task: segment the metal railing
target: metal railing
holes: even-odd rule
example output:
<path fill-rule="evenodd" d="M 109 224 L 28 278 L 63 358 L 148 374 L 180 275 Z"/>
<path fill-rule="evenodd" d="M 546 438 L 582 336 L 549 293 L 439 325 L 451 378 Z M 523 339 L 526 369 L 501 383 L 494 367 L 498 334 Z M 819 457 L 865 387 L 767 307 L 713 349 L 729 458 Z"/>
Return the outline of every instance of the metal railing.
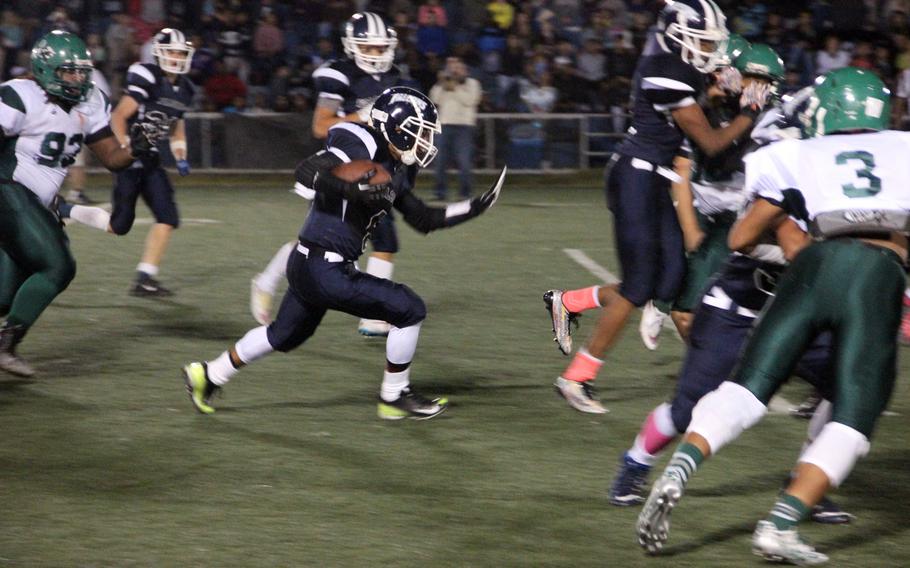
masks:
<path fill-rule="evenodd" d="M 609 114 L 546 114 L 480 113 L 475 131 L 474 172 L 491 174 L 506 164 L 513 171 L 521 173 L 562 173 L 603 166 L 617 141 L 623 137 L 629 116 L 623 113 Z M 312 137 L 310 129 L 312 118 L 310 113 L 272 113 L 250 114 L 190 113 L 185 116 L 187 127 L 188 157 L 194 171 L 213 173 L 291 173 L 297 161 L 321 148 L 321 142 Z M 172 167 L 173 161 L 165 144 L 162 149 L 164 165 Z"/>

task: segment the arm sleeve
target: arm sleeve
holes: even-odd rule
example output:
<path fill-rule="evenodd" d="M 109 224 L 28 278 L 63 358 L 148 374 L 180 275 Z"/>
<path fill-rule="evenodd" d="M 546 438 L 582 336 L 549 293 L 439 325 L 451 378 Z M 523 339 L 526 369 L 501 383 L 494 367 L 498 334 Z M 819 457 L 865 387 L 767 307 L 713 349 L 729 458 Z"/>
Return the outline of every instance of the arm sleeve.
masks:
<path fill-rule="evenodd" d="M 0 88 L 0 134 L 7 137 L 19 134 L 23 126 L 26 116 L 24 103 L 16 90 L 11 85 L 2 85 Z"/>
<path fill-rule="evenodd" d="M 312 77 L 319 99 L 325 99 L 334 100 L 342 104 L 346 98 L 350 88 L 350 80 L 345 74 L 331 66 L 331 64 L 324 64 L 314 71 Z"/>
<path fill-rule="evenodd" d="M 326 140 L 326 151 L 335 155 L 345 163 L 356 160 L 372 160 L 376 155 L 378 148 L 376 141 L 367 129 L 361 125 L 349 122 L 341 122 L 329 128 Z"/>
<path fill-rule="evenodd" d="M 111 109 L 111 104 L 107 96 L 100 89 L 94 88 L 88 107 L 90 111 L 87 117 L 84 131 L 86 144 L 90 144 L 99 140 L 109 135 L 113 135 L 110 127 Z"/>
<path fill-rule="evenodd" d="M 156 83 L 156 78 L 150 69 L 141 63 L 135 63 L 128 67 L 126 85 L 126 93 L 136 100 L 139 104 L 144 104 L 152 97 L 154 87 Z"/>
<path fill-rule="evenodd" d="M 761 197 L 774 204 L 782 207 L 784 202 L 784 191 L 797 186 L 797 184 L 781 159 L 785 151 L 795 152 L 796 148 L 786 140 L 758 150 L 748 155 L 744 159 L 746 166 L 745 186 L 744 190 L 746 194 L 755 197 Z"/>
<path fill-rule="evenodd" d="M 643 66 L 641 70 L 641 88 L 643 96 L 659 111 L 672 110 L 696 104 L 696 100 L 700 91 L 702 78 L 697 71 L 679 61 L 679 64 L 665 65 L 658 66 L 654 60 Z"/>

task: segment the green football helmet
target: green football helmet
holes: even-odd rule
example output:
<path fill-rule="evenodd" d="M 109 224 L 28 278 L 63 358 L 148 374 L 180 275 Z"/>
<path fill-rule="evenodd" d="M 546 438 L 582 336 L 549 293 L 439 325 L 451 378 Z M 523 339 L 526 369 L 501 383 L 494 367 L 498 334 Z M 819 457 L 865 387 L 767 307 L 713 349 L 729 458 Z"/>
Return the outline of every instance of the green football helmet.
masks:
<path fill-rule="evenodd" d="M 733 64 L 739 56 L 751 46 L 750 42 L 741 35 L 736 33 L 730 33 L 727 42 L 725 56 L 728 64 Z"/>
<path fill-rule="evenodd" d="M 828 73 L 818 79 L 806 110 L 801 116 L 804 123 L 806 136 L 813 137 L 852 131 L 881 131 L 888 127 L 891 109 L 891 93 L 877 76 L 868 71 L 853 67 L 846 67 Z"/>
<path fill-rule="evenodd" d="M 31 63 L 32 73 L 36 81 L 48 94 L 73 103 L 82 102 L 86 100 L 93 86 L 91 79 L 93 67 L 89 52 L 84 42 L 75 35 L 58 29 L 47 34 L 36 42 L 31 52 Z M 63 76 L 64 71 L 72 73 L 79 77 L 78 81 L 66 81 Z"/>
<path fill-rule="evenodd" d="M 756 43 L 751 45 L 742 51 L 732 63 L 744 77 L 758 77 L 773 83 L 779 83 L 784 79 L 785 69 L 783 61 L 771 47 L 765 44 Z"/>

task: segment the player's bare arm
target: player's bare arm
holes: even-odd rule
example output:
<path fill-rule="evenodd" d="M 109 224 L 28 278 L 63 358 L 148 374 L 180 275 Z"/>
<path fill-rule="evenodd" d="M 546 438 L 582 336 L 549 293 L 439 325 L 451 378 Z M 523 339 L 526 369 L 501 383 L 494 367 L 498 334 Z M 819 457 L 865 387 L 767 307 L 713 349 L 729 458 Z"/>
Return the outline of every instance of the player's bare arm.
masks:
<path fill-rule="evenodd" d="M 698 223 L 694 203 L 694 197 L 691 189 L 690 180 L 692 161 L 682 156 L 677 156 L 674 160 L 674 171 L 679 176 L 678 180 L 673 182 L 671 186 L 671 193 L 679 222 L 682 231 L 687 252 L 695 251 L 699 247 L 705 236 Z"/>
<path fill-rule="evenodd" d="M 712 128 L 700 106 L 695 103 L 672 111 L 673 119 L 689 139 L 696 143 L 700 149 L 710 156 L 716 155 L 745 135 L 753 125 L 753 119 L 740 113 L 728 126 L 721 128 Z"/>
<path fill-rule="evenodd" d="M 758 198 L 742 218 L 738 220 L 731 230 L 728 239 L 728 245 L 731 250 L 743 252 L 748 252 L 753 246 L 757 244 L 765 232 L 776 227 L 787 218 L 787 214 L 782 208 L 763 198 Z"/>
<path fill-rule="evenodd" d="M 139 103 L 132 97 L 128 95 L 124 95 L 120 100 L 111 115 L 111 125 L 113 132 L 120 144 L 126 145 L 129 141 L 128 130 L 127 124 L 129 119 L 137 113 L 139 109 Z"/>
<path fill-rule="evenodd" d="M 95 154 L 104 166 L 110 170 L 119 170 L 128 167 L 135 159 L 128 146 L 121 144 L 115 136 L 111 135 L 103 138 L 95 142 L 88 144 L 89 149 Z"/>
<path fill-rule="evenodd" d="M 342 116 L 338 116 L 337 112 L 340 107 L 340 102 L 331 99 L 319 98 L 313 117 L 312 130 L 314 137 L 321 139 L 326 137 L 329 129 L 336 124 L 343 122 L 362 122 L 357 112 Z"/>

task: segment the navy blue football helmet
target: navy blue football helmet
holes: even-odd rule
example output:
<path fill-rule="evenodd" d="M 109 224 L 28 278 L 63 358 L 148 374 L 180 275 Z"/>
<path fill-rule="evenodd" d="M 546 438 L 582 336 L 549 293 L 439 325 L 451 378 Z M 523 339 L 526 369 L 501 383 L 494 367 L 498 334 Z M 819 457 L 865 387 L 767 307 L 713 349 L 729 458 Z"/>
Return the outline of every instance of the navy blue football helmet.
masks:
<path fill-rule="evenodd" d="M 441 125 L 435 105 L 430 99 L 418 91 L 407 87 L 393 87 L 383 91 L 376 100 L 370 112 L 370 126 L 380 131 L 384 137 L 401 155 L 400 160 L 407 165 L 416 163 L 425 168 L 434 158 L 438 151 L 434 143 L 434 136 L 441 132 Z"/>
<path fill-rule="evenodd" d="M 705 74 L 713 71 L 726 60 L 726 43 L 729 37 L 725 16 L 713 0 L 667 0 L 666 5 L 661 12 L 658 25 L 657 41 L 665 51 L 678 53 L 683 60 Z"/>
<path fill-rule="evenodd" d="M 392 66 L 398 41 L 396 31 L 384 21 L 382 17 L 372 12 L 361 12 L 353 15 L 346 24 L 344 36 L 341 40 L 347 57 L 353 58 L 357 66 L 364 71 L 371 74 L 384 73 L 390 70 Z M 364 53 L 363 47 L 381 47 L 383 51 L 379 54 Z"/>

